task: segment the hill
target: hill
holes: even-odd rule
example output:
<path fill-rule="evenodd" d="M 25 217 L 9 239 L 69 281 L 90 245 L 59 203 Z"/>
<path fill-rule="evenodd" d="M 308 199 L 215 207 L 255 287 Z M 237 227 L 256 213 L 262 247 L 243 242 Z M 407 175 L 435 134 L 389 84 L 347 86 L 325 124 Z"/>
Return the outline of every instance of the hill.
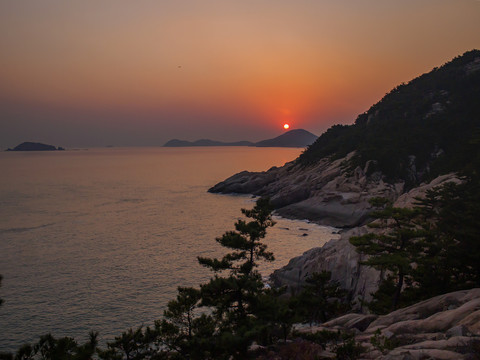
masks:
<path fill-rule="evenodd" d="M 353 125 L 335 125 L 329 129 L 299 157 L 298 162 L 303 165 L 311 165 L 326 157 L 337 159 L 345 156 L 352 151 L 356 152 L 350 162 L 352 168 L 359 166 L 364 167 L 369 160 L 375 160 L 375 168 L 370 166 L 369 171 L 379 170 L 391 181 L 402 179 L 412 186 L 441 174 L 456 171 L 462 171 L 469 167 L 479 151 L 480 115 L 480 51 L 472 50 L 456 58 L 439 68 L 435 68 L 430 72 L 398 86 L 388 93 L 365 113 L 359 115 Z"/>
<path fill-rule="evenodd" d="M 31 142 L 23 142 L 12 149 L 8 149 L 5 151 L 47 151 L 64 150 L 64 148 L 60 147 L 54 147 L 56 146 L 41 143 Z"/>
<path fill-rule="evenodd" d="M 228 142 L 224 142 L 207 139 L 198 140 L 193 142 L 175 139 L 169 141 L 162 146 L 167 147 L 180 147 L 203 146 L 244 146 L 267 147 L 306 147 L 314 142 L 319 137 L 303 129 L 294 129 L 274 138 L 260 141 L 256 143 L 248 141 Z"/>
<path fill-rule="evenodd" d="M 265 140 L 257 142 L 254 146 L 259 147 L 305 147 L 311 145 L 319 137 L 305 130 L 301 129 L 293 129 L 279 136 L 272 139 Z"/>

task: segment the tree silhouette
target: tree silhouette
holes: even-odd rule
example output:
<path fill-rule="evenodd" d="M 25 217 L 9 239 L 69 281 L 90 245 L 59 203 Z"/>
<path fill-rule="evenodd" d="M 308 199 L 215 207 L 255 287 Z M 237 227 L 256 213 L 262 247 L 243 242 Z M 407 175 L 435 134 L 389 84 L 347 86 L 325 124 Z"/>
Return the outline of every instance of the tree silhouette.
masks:
<path fill-rule="evenodd" d="M 370 202 L 375 205 L 385 204 L 383 209 L 372 212 L 372 216 L 378 219 L 368 226 L 378 229 L 378 231 L 350 238 L 350 243 L 356 247 L 362 253 L 369 255 L 369 258 L 362 263 L 380 270 L 389 272 L 387 278 L 379 288 L 386 291 L 383 295 L 391 298 L 391 307 L 375 309 L 380 312 L 387 312 L 396 309 L 399 305 L 402 290 L 406 280 L 411 280 L 412 270 L 412 264 L 416 262 L 419 254 L 419 245 L 418 241 L 425 233 L 419 229 L 414 222 L 417 212 L 412 209 L 394 207 L 388 202 L 382 201 L 378 199 L 374 199 Z M 384 299 L 377 298 L 376 302 L 383 302 Z M 382 295 L 382 291 L 376 295 L 378 296 Z"/>

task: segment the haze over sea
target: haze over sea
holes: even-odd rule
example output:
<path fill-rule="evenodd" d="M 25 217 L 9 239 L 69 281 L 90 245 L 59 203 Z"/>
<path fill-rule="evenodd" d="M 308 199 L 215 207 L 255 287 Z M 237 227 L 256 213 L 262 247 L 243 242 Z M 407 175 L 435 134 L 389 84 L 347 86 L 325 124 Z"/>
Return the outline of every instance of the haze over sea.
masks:
<path fill-rule="evenodd" d="M 81 341 L 86 339 L 90 330 L 99 331 L 102 344 L 131 327 L 150 325 L 161 316 L 168 301 L 175 298 L 177 286 L 197 286 L 209 279 L 211 273 L 197 264 L 196 256 L 219 256 L 225 252 L 214 240 L 232 227 L 241 214 L 240 208 L 252 208 L 253 199 L 246 196 L 226 196 L 206 193 L 209 187 L 241 170 L 262 171 L 295 159 L 302 149 L 274 148 L 218 147 L 213 148 L 115 148 L 49 152 L 0 152 L 0 273 L 4 277 L 0 293 L 4 303 L 0 308 L 0 351 L 14 351 L 25 342 L 36 341 L 40 335 L 50 332 L 55 336 L 72 336 Z M 276 261 L 260 268 L 264 276 L 287 263 L 289 259 L 334 237 L 331 229 L 304 222 L 277 218 L 277 225 L 270 230 L 265 241 L 276 256 Z"/>

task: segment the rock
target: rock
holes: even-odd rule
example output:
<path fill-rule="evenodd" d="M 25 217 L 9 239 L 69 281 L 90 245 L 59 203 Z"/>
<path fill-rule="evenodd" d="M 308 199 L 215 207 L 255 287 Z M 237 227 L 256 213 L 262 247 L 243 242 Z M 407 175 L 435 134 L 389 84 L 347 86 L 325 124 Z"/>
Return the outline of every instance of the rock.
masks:
<path fill-rule="evenodd" d="M 450 350 L 462 353 L 466 353 L 470 349 L 474 346 L 473 345 L 479 341 L 477 338 L 464 336 L 456 336 L 448 339 L 442 340 L 430 340 L 409 345 L 406 345 L 401 348 L 406 349 L 431 349 Z"/>
<path fill-rule="evenodd" d="M 465 325 L 470 332 L 472 333 L 480 336 L 480 311 L 474 311 L 469 315 L 459 322 L 459 325 Z"/>
<path fill-rule="evenodd" d="M 462 325 L 457 325 L 453 327 L 446 331 L 445 336 L 448 338 L 458 336 L 465 336 L 468 334 L 468 330 L 466 326 Z"/>
<path fill-rule="evenodd" d="M 404 194 L 404 181 L 392 184 L 384 182 L 382 174 L 375 170 L 376 161 L 368 161 L 363 169 L 359 167 L 355 168 L 350 174 L 343 165 L 355 154 L 351 153 L 344 158 L 333 161 L 322 159 L 315 166 L 306 167 L 290 162 L 281 167 L 275 167 L 263 172 L 250 172 L 244 171 L 232 176 L 210 188 L 208 192 L 219 193 L 236 193 L 253 194 L 259 196 L 269 196 L 279 215 L 289 218 L 306 219 L 324 225 L 342 228 L 350 228 L 358 226 L 362 226 L 372 220 L 369 216 L 371 209 L 369 202 L 371 197 L 384 197 L 396 202 L 394 206 L 400 207 L 413 206 L 416 196 L 421 196 L 425 191 L 448 181 L 461 181 L 452 174 L 443 175 L 427 184 L 423 184 Z M 416 159 L 411 158 L 412 178 L 417 176 L 414 164 Z"/>
<path fill-rule="evenodd" d="M 395 311 L 387 315 L 377 317 L 373 315 L 349 314 L 336 318 L 315 327 L 304 327 L 300 332 L 335 331 L 348 331 L 355 334 L 355 341 L 367 350 L 361 355 L 361 359 L 419 359 L 475 359 L 480 348 L 480 334 L 472 332 L 465 322 L 469 324 L 478 323 L 478 317 L 480 302 L 480 288 L 464 290 L 437 296 L 406 308 Z M 336 344 L 331 344 L 326 346 L 332 348 Z M 376 341 L 372 342 L 374 336 Z M 378 335 L 377 330 L 381 330 Z"/>
<path fill-rule="evenodd" d="M 399 348 L 392 351 L 388 354 L 377 359 L 380 360 L 426 360 L 430 359 L 445 360 L 460 360 L 467 358 L 463 355 L 452 351 L 433 349 L 418 349 L 420 350 L 409 349 L 411 350 Z"/>
<path fill-rule="evenodd" d="M 368 326 L 368 325 L 378 317 L 377 315 L 369 314 L 368 315 L 352 313 L 353 314 L 347 314 L 327 322 L 322 325 L 325 327 L 331 327 L 338 326 L 342 327 L 346 329 L 357 329 L 363 332 Z"/>
<path fill-rule="evenodd" d="M 458 291 L 442 295 L 429 299 L 380 317 L 371 323 L 366 331 L 373 333 L 379 327 L 397 334 L 421 332 L 425 333 L 440 332 L 444 332 L 456 325 L 462 325 L 462 320 L 467 318 L 480 309 L 480 287 L 475 289 Z M 448 305 L 454 305 L 456 309 L 448 310 Z M 480 335 L 474 331 L 467 329 L 474 334 Z"/>
<path fill-rule="evenodd" d="M 274 286 L 282 286 L 286 285 L 294 291 L 299 290 L 303 285 L 306 279 L 314 272 L 331 271 L 333 281 L 338 281 L 341 287 L 349 291 L 356 304 L 356 309 L 361 309 L 362 301 L 371 301 L 371 293 L 376 291 L 380 277 L 380 272 L 366 266 L 360 265 L 363 258 L 349 242 L 349 237 L 363 234 L 368 231 L 366 227 L 363 228 L 357 228 L 347 231 L 342 234 L 340 239 L 333 239 L 328 242 L 322 247 L 312 249 L 306 252 L 301 256 L 294 258 L 284 267 L 276 271 L 271 275 L 270 280 Z"/>
<path fill-rule="evenodd" d="M 350 153 L 347 157 L 333 161 L 326 159 L 320 160 L 316 165 L 308 167 L 299 166 L 293 162 L 287 163 L 282 167 L 269 169 L 265 172 L 242 172 L 232 176 L 210 188 L 208 192 L 221 193 L 248 193 L 260 196 L 269 196 L 279 215 L 290 218 L 308 219 L 323 225 L 346 228 L 363 225 L 370 220 L 368 215 L 371 209 L 369 202 L 370 197 L 386 197 L 393 200 L 398 197 L 403 189 L 403 185 L 384 183 L 381 176 L 367 176 L 363 170 L 358 166 L 352 174 L 345 171 L 343 164 L 354 155 Z"/>
<path fill-rule="evenodd" d="M 327 198 L 320 196 L 311 197 L 305 200 L 296 202 L 292 204 L 284 206 L 276 211 L 280 215 L 289 218 L 303 218 L 323 225 L 341 228 L 350 228 L 363 225 L 370 220 L 369 215 L 371 207 L 367 200 L 360 200 L 356 203 L 345 203 L 343 197 L 340 195 Z"/>
<path fill-rule="evenodd" d="M 403 207 L 412 208 L 416 202 L 415 198 L 421 197 L 429 190 L 448 182 L 453 182 L 458 184 L 462 182 L 461 181 L 456 174 L 446 174 L 438 177 L 431 181 L 430 183 L 422 184 L 406 193 L 400 195 L 394 203 L 394 207 Z"/>
<path fill-rule="evenodd" d="M 309 250 L 302 255 L 293 259 L 284 267 L 274 272 L 271 277 L 274 286 L 287 286 L 295 291 L 302 287 L 306 278 L 315 272 L 328 271 L 332 272 L 332 280 L 338 281 L 341 287 L 347 290 L 356 302 L 355 309 L 362 310 L 362 301 L 371 301 L 371 294 L 377 290 L 381 277 L 381 273 L 375 269 L 358 264 L 364 259 L 349 242 L 350 237 L 362 235 L 373 230 L 365 226 L 361 226 L 342 232 L 340 239 L 332 239 L 322 247 Z M 366 197 L 358 193 L 348 192 L 339 193 L 332 191 L 324 194 L 323 198 L 314 197 L 282 208 L 278 210 L 279 215 L 298 217 L 302 215 L 312 219 L 322 219 L 320 222 L 335 226 L 342 224 L 349 226 L 353 226 L 368 219 L 369 204 L 365 203 Z M 432 181 L 402 195 L 395 201 L 394 206 L 403 207 L 412 206 L 415 201 L 415 197 L 423 195 L 427 190 L 449 181 L 460 182 L 453 174 L 437 177 Z M 376 186 L 377 192 L 397 193 L 390 185 L 386 185 L 381 181 Z M 336 188 L 333 180 L 323 187 L 330 189 Z M 347 185 L 342 184 L 343 190 L 347 189 Z M 471 318 L 471 322 L 475 322 L 476 318 Z M 395 185 L 400 189 L 402 184 Z M 469 322 L 469 326 L 476 326 Z M 478 325 L 476 332 L 480 330 Z M 480 317 L 480 313 L 476 316 Z"/>

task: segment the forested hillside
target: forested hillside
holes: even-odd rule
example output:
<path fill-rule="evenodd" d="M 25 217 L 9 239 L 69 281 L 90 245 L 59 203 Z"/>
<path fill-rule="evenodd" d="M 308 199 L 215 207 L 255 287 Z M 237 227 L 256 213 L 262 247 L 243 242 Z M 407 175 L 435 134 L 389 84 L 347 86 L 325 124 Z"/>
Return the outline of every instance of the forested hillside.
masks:
<path fill-rule="evenodd" d="M 376 160 L 376 167 L 369 167 L 369 171 L 379 170 L 390 180 L 404 179 L 409 187 L 442 173 L 464 170 L 470 168 L 480 150 L 479 136 L 480 132 L 480 50 L 472 50 L 456 58 L 442 66 L 407 83 L 397 86 L 366 112 L 359 115 L 353 125 L 335 125 L 329 129 L 299 157 L 298 162 L 305 165 L 310 165 L 325 157 L 340 158 L 353 151 L 357 151 L 350 165 L 363 167 L 368 160 Z"/>

